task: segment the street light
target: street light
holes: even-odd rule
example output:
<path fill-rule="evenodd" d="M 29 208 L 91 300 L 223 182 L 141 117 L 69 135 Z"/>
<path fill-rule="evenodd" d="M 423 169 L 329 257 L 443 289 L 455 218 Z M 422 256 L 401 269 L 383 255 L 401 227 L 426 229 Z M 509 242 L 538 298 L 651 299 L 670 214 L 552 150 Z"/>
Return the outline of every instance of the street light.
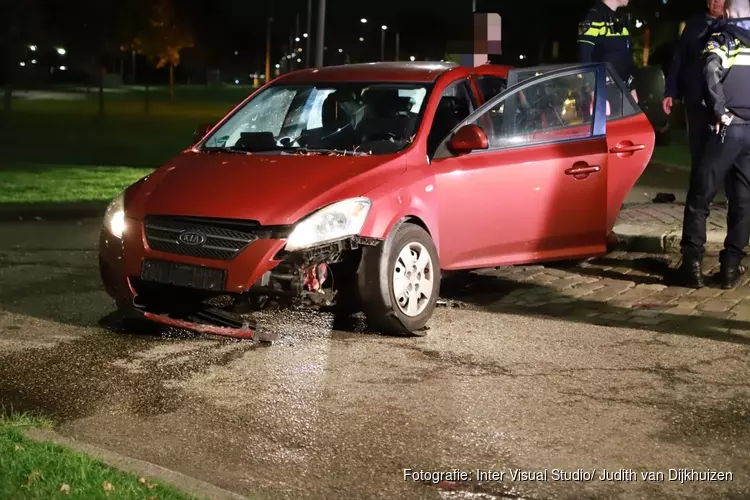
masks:
<path fill-rule="evenodd" d="M 410 61 L 413 61 L 411 62 L 415 61 L 415 56 L 410 56 Z"/>
<path fill-rule="evenodd" d="M 362 18 L 361 21 L 361 23 L 365 24 L 366 22 L 367 24 L 367 20 L 366 18 Z"/>
<path fill-rule="evenodd" d="M 343 53 L 343 49 L 339 48 L 338 51 L 339 53 Z"/>
<path fill-rule="evenodd" d="M 364 42 L 364 37 L 359 37 L 359 41 L 361 42 Z"/>
<path fill-rule="evenodd" d="M 20 62 L 19 64 L 21 67 L 25 67 L 26 65 L 26 63 L 24 62 Z"/>
<path fill-rule="evenodd" d="M 37 62 L 37 60 L 36 59 L 32 59 L 31 62 L 32 64 L 36 64 Z"/>
<path fill-rule="evenodd" d="M 63 48 L 58 48 L 56 49 L 58 54 L 61 55 L 61 56 L 66 54 L 66 50 Z"/>
<path fill-rule="evenodd" d="M 295 37 L 295 42 L 299 42 L 300 40 L 300 38 L 299 37 Z"/>
<path fill-rule="evenodd" d="M 35 45 L 30 45 L 29 48 L 31 51 L 35 51 L 37 50 L 37 46 Z"/>
<path fill-rule="evenodd" d="M 276 69 L 280 69 L 280 64 L 276 64 L 275 67 Z"/>
<path fill-rule="evenodd" d="M 387 28 L 387 26 L 382 24 L 381 29 L 381 40 L 380 55 L 380 59 L 381 61 L 385 61 L 385 36 Z"/>
<path fill-rule="evenodd" d="M 301 47 L 296 50 L 299 52 L 303 52 L 303 50 Z"/>
<path fill-rule="evenodd" d="M 66 69 L 66 66 L 60 66 L 59 69 L 61 71 L 66 71 L 67 67 Z"/>
<path fill-rule="evenodd" d="M 305 38 L 308 38 L 308 33 L 303 33 L 303 37 Z"/>
<path fill-rule="evenodd" d="M 302 59 L 301 58 L 297 58 L 297 63 L 301 63 L 302 61 Z"/>

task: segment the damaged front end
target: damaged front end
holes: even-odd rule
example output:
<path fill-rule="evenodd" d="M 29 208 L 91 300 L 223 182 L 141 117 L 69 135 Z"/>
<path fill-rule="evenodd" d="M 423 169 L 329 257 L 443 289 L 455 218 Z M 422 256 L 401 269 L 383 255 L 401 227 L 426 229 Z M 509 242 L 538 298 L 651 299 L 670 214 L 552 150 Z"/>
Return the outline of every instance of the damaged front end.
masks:
<path fill-rule="evenodd" d="M 270 300 L 282 306 L 330 307 L 340 303 L 342 294 L 352 292 L 351 287 L 355 281 L 361 255 L 361 248 L 365 246 L 378 246 L 382 241 L 374 238 L 366 238 L 355 236 L 303 251 L 290 252 L 283 250 L 276 256 L 281 262 L 278 266 L 264 274 L 261 279 L 242 296 L 261 307 Z"/>
<path fill-rule="evenodd" d="M 306 250 L 292 251 L 281 250 L 273 259 L 281 262 L 241 294 L 217 290 L 205 290 L 159 283 L 153 283 L 137 279 L 131 282 L 135 295 L 133 302 L 135 310 L 147 319 L 166 325 L 210 334 L 238 338 L 270 341 L 277 339 L 276 335 L 261 328 L 252 313 L 260 310 L 296 307 L 341 309 L 353 312 L 358 305 L 356 282 L 362 247 L 379 245 L 382 240 L 355 236 Z"/>

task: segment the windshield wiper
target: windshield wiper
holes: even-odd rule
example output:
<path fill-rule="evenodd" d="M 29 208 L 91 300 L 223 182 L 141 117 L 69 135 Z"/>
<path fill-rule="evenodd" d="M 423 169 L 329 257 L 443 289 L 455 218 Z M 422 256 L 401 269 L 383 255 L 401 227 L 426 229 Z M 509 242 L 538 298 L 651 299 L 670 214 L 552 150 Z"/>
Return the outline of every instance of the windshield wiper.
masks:
<path fill-rule="evenodd" d="M 207 152 L 222 153 L 245 154 L 260 154 L 274 152 L 283 152 L 292 154 L 296 153 L 301 154 L 325 154 L 345 156 L 364 156 L 369 154 L 361 151 L 326 148 L 317 148 L 287 147 L 279 146 L 274 148 L 253 150 L 245 149 L 240 149 L 232 147 L 203 147 L 200 151 Z"/>
<path fill-rule="evenodd" d="M 302 153 L 325 154 L 339 155 L 346 156 L 364 156 L 369 154 L 362 151 L 337 149 L 329 148 L 288 148 L 289 150 Z"/>
<path fill-rule="evenodd" d="M 204 147 L 199 150 L 203 152 L 218 153 L 246 154 L 250 153 L 250 151 L 235 148 L 231 147 Z"/>

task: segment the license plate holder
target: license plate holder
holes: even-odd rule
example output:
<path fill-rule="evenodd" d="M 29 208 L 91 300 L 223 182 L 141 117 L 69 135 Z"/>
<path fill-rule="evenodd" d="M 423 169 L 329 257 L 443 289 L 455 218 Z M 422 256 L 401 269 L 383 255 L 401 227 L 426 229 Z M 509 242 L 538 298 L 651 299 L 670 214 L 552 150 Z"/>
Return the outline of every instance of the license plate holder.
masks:
<path fill-rule="evenodd" d="M 172 285 L 196 289 L 214 291 L 224 291 L 226 279 L 226 270 L 166 261 L 145 259 L 142 264 L 141 277 L 143 281 Z"/>

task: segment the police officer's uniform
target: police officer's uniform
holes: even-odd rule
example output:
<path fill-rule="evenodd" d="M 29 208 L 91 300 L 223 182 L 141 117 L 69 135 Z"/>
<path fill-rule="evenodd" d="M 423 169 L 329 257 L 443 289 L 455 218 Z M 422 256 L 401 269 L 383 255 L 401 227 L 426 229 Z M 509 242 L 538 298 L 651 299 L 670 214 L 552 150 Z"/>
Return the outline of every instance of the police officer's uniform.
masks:
<path fill-rule="evenodd" d="M 708 37 L 713 33 L 712 27 L 718 21 L 707 13 L 692 18 L 687 22 L 674 53 L 673 59 L 665 81 L 665 97 L 676 99 L 682 99 L 684 104 L 691 160 L 691 168 L 697 168 L 710 135 L 709 127 L 715 123 L 712 111 L 705 105 L 704 101 L 707 97 L 706 83 L 703 74 L 703 61 L 702 52 L 706 45 Z"/>
<path fill-rule="evenodd" d="M 633 89 L 635 66 L 631 49 L 630 35 L 626 18 L 618 14 L 600 0 L 588 12 L 585 18 L 579 23 L 578 34 L 579 62 L 585 63 L 596 62 L 609 62 L 629 89 Z M 614 98 L 613 104 L 618 101 Z"/>
<path fill-rule="evenodd" d="M 722 287 L 731 288 L 737 285 L 744 270 L 740 263 L 745 254 L 744 250 L 750 239 L 750 19 L 730 19 L 717 24 L 704 51 L 705 57 L 704 73 L 709 95 L 709 106 L 712 110 L 716 121 L 720 122 L 723 116 L 734 116 L 729 126 L 721 126 L 719 132 L 710 137 L 698 168 L 693 170 L 685 210 L 682 243 L 683 264 L 680 269 L 683 285 L 695 287 L 704 286 L 699 264 L 703 256 L 706 237 L 706 220 L 721 181 L 726 177 L 728 183 L 729 211 L 727 221 L 727 237 L 720 258 Z"/>

